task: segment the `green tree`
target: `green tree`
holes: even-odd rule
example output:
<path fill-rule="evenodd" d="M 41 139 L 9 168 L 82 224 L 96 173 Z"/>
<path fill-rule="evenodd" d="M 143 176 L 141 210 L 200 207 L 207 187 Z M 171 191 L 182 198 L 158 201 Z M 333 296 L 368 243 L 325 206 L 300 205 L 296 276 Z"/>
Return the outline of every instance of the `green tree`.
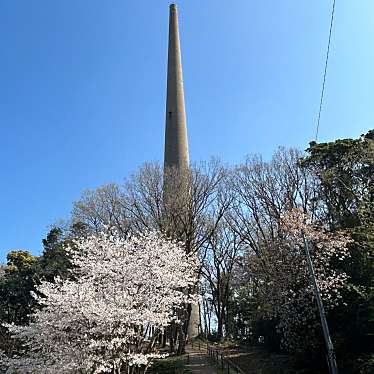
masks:
<path fill-rule="evenodd" d="M 37 267 L 38 259 L 27 251 L 23 250 L 9 252 L 7 256 L 7 264 L 4 268 L 4 275 L 0 281 L 0 302 L 1 306 L 0 311 L 0 320 L 10 323 L 24 324 L 28 322 L 28 316 L 35 304 L 30 291 L 34 291 L 35 282 L 37 275 Z"/>
<path fill-rule="evenodd" d="M 11 341 L 6 329 L 1 324 L 4 323 L 27 324 L 29 320 L 29 316 L 36 304 L 35 301 L 31 295 L 31 291 L 35 291 L 35 286 L 37 275 L 37 267 L 38 259 L 27 251 L 23 250 L 9 252 L 7 256 L 7 264 L 0 269 L 0 349 L 9 352 L 15 349 L 16 345 L 16 341 Z"/>
<path fill-rule="evenodd" d="M 65 279 L 68 275 L 68 271 L 70 267 L 70 263 L 66 251 L 66 247 L 68 244 L 68 239 L 65 238 L 63 232 L 61 228 L 56 227 L 51 229 L 46 238 L 42 240 L 44 249 L 43 253 L 39 260 L 39 276 L 44 279 L 48 281 L 52 282 L 55 277 L 58 276 Z"/>
<path fill-rule="evenodd" d="M 317 213 L 331 231 L 344 229 L 349 232 L 353 240 L 349 247 L 351 256 L 339 265 L 350 276 L 350 283 L 345 293 L 344 298 L 347 305 L 330 317 L 334 334 L 337 338 L 337 346 L 340 353 L 341 359 L 345 361 L 348 369 L 351 360 L 351 371 L 356 373 L 360 370 L 354 362 L 359 355 L 369 357 L 373 352 L 374 345 L 373 338 L 374 326 L 373 315 L 374 301 L 373 297 L 374 275 L 373 267 L 374 249 L 374 129 L 357 139 L 345 139 L 327 143 L 319 143 L 312 142 L 307 150 L 309 155 L 302 161 L 302 165 L 314 174 L 318 182 L 315 203 L 318 208 Z M 367 367 L 367 360 L 361 367 Z"/>

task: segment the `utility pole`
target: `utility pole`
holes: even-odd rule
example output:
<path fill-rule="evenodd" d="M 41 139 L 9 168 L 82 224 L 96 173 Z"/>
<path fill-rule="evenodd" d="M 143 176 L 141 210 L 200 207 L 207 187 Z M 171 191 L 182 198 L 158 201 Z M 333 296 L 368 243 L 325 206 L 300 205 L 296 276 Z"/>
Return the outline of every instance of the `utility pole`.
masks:
<path fill-rule="evenodd" d="M 310 277 L 314 290 L 317 302 L 320 318 L 323 330 L 324 337 L 327 350 L 329 367 L 331 374 L 338 374 L 338 370 L 336 360 L 333 344 L 331 340 L 330 334 L 325 314 L 325 312 L 320 292 L 316 279 L 314 267 L 311 259 L 310 254 L 308 243 L 305 236 L 304 230 L 302 228 L 301 233 L 303 238 L 305 254 L 306 254 Z"/>

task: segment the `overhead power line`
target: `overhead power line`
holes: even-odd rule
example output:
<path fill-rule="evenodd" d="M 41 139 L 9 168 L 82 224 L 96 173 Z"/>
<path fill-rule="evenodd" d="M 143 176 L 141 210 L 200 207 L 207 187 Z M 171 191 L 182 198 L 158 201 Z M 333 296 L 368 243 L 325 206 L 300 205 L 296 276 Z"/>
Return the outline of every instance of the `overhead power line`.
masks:
<path fill-rule="evenodd" d="M 325 65 L 321 93 L 319 109 L 318 114 L 317 124 L 315 137 L 315 141 L 317 141 L 320 124 L 321 114 L 323 105 L 324 95 L 326 80 L 328 63 L 329 57 L 331 40 L 333 25 L 334 20 L 335 6 L 336 0 L 333 0 L 332 10 L 331 15 L 330 26 L 329 33 L 327 50 L 326 55 Z"/>

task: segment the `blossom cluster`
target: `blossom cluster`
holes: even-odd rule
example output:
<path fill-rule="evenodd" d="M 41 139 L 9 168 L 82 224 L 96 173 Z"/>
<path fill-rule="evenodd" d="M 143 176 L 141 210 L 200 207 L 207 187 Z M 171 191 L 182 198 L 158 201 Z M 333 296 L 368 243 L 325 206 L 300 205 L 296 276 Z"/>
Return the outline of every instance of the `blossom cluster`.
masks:
<path fill-rule="evenodd" d="M 187 255 L 180 244 L 165 239 L 152 231 L 143 235 L 126 239 L 114 234 L 102 234 L 78 240 L 68 251 L 72 259 L 73 269 L 72 276 L 67 280 L 55 279 L 54 283 L 44 282 L 37 288 L 37 292 L 34 296 L 41 307 L 32 317 L 31 323 L 27 326 L 7 326 L 14 337 L 24 342 L 24 352 L 19 356 L 8 360 L 9 374 L 13 370 L 23 373 L 99 373 L 110 372 L 119 373 L 124 370 L 129 373 L 137 373 L 144 372 L 153 359 L 164 357 L 154 350 L 154 342 L 162 330 L 173 321 L 178 323 L 178 310 L 196 301 L 196 296 L 188 292 L 196 282 L 197 263 L 195 258 Z"/>
<path fill-rule="evenodd" d="M 308 243 L 320 293 L 326 310 L 331 310 L 342 302 L 342 291 L 347 282 L 347 274 L 339 269 L 336 264 L 346 259 L 350 255 L 347 246 L 349 240 L 345 234 L 340 232 L 330 233 L 326 232 L 323 227 L 312 223 L 309 218 L 298 209 L 294 209 L 283 215 L 281 219 L 277 239 L 270 245 L 263 246 L 259 255 L 249 255 L 247 259 L 248 274 L 257 281 L 261 307 L 264 313 L 271 318 L 276 318 L 279 322 L 277 327 L 282 337 L 283 346 L 290 350 L 300 349 L 306 345 L 313 346 L 317 341 L 318 331 L 321 330 L 313 286 L 311 285 L 310 274 L 304 249 L 304 236 Z"/>

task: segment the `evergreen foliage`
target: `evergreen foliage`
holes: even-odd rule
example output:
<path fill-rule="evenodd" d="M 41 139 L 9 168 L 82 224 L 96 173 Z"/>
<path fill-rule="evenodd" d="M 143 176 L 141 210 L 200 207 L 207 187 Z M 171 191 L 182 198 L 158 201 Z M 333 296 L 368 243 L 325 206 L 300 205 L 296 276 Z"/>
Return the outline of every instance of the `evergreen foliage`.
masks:
<path fill-rule="evenodd" d="M 318 214 L 332 232 L 341 229 L 346 229 L 350 234 L 353 241 L 349 244 L 350 255 L 345 261 L 335 265 L 348 274 L 349 280 L 344 297 L 347 307 L 342 309 L 338 309 L 330 317 L 338 345 L 338 353 L 354 373 L 357 368 L 357 357 L 361 356 L 363 371 L 369 365 L 373 365 L 373 358 L 369 359 L 374 351 L 374 320 L 373 316 L 374 302 L 373 294 L 374 286 L 374 129 L 357 139 L 347 139 L 321 144 L 311 143 L 307 151 L 309 155 L 302 161 L 302 165 L 314 174 L 318 182 L 316 192 L 316 201 L 320 208 Z M 374 371 L 374 365 L 370 369 Z"/>

